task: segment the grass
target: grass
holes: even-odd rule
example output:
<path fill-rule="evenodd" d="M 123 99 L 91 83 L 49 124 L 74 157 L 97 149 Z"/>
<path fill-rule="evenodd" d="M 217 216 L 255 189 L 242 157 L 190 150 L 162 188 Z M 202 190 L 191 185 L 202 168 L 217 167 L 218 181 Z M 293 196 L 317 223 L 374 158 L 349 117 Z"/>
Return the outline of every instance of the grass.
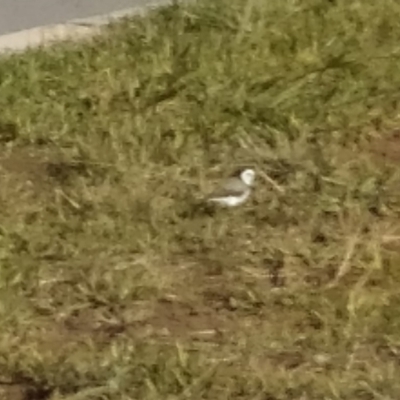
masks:
<path fill-rule="evenodd" d="M 104 34 L 84 43 L 65 43 L 0 59 L 0 139 L 1 143 L 0 240 L 0 395 L 9 400 L 160 399 L 236 399 L 266 400 L 335 399 L 398 399 L 400 364 L 399 175 L 397 166 L 400 159 L 399 112 L 400 7 L 395 0 L 312 1 L 202 0 L 195 4 L 175 5 L 109 26 Z M 198 200 L 211 189 L 215 181 L 242 163 L 256 166 L 258 179 L 253 199 L 242 208 L 217 211 L 212 215 L 195 212 Z"/>

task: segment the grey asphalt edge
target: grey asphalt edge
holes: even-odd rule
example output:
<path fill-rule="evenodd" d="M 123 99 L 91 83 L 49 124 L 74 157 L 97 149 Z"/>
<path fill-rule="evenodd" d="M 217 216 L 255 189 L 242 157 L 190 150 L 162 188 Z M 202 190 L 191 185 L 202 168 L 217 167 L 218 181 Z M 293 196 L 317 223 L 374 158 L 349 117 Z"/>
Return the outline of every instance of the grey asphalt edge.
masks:
<path fill-rule="evenodd" d="M 59 41 L 71 39 L 76 40 L 100 33 L 102 27 L 116 20 L 126 17 L 144 14 L 151 10 L 161 6 L 171 4 L 170 0 L 154 0 L 148 4 L 93 17 L 74 19 L 61 24 L 57 24 L 42 26 L 7 34 L 0 36 L 0 55 L 8 54 L 22 51 L 34 47 L 50 44 Z"/>

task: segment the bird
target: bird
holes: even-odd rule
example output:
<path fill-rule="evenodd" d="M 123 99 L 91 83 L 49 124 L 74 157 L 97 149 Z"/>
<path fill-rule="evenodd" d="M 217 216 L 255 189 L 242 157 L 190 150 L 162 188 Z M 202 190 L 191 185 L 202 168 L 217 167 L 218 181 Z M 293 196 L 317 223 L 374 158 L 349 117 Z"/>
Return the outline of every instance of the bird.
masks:
<path fill-rule="evenodd" d="M 209 204 L 216 204 L 225 207 L 235 207 L 244 203 L 250 196 L 256 173 L 254 169 L 246 167 L 237 170 L 228 178 L 219 185 L 212 193 L 207 196 L 206 201 Z"/>

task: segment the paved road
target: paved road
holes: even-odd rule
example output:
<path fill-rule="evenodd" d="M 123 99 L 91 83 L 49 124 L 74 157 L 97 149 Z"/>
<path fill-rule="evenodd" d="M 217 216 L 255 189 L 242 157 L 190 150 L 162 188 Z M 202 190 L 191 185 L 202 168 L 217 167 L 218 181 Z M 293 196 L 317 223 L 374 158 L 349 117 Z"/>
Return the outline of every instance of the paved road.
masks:
<path fill-rule="evenodd" d="M 0 35 L 45 25 L 62 23 L 72 19 L 89 17 L 108 13 L 138 6 L 143 6 L 153 1 L 149 0 L 0 0 Z"/>

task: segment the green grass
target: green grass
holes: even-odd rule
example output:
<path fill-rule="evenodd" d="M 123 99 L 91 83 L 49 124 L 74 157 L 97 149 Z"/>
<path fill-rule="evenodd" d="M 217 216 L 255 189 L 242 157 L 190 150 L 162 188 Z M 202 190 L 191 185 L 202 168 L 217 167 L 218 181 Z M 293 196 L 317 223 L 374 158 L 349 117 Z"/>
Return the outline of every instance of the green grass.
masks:
<path fill-rule="evenodd" d="M 138 399 L 142 400 L 223 399 L 279 400 L 396 399 L 400 390 L 400 330 L 399 183 L 400 139 L 396 133 L 399 122 L 400 5 L 394 0 L 305 0 L 203 0 L 198 3 L 159 9 L 145 17 L 126 20 L 111 26 L 102 35 L 82 44 L 66 43 L 0 59 L 0 139 L 1 143 L 0 238 L 0 397 L 12 400 Z M 214 182 L 240 164 L 253 164 L 259 173 L 252 201 L 235 210 L 218 210 L 212 215 L 196 211 L 196 204 L 213 186 Z M 270 177 L 282 190 L 268 183 Z"/>

